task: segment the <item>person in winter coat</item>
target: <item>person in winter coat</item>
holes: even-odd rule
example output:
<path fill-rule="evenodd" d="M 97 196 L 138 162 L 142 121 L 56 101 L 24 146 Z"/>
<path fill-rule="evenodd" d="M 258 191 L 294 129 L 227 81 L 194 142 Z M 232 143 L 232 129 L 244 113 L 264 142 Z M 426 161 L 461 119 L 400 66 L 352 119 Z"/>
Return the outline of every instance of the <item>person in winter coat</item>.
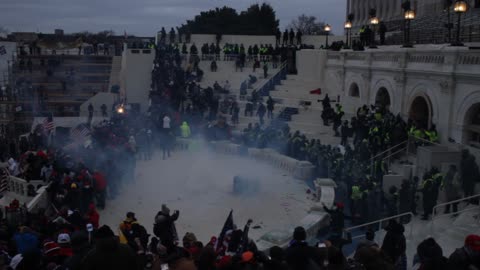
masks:
<path fill-rule="evenodd" d="M 443 250 L 433 238 L 428 238 L 420 243 L 417 247 L 418 262 L 415 262 L 412 269 L 417 270 L 448 270 L 448 260 L 443 255 Z"/>
<path fill-rule="evenodd" d="M 302 227 L 296 227 L 293 234 L 293 239 L 289 246 L 286 250 L 286 261 L 291 270 L 296 270 L 317 269 L 315 268 L 308 268 L 311 267 L 317 267 L 323 265 L 323 261 L 318 260 L 316 256 L 315 249 L 309 245 L 306 241 L 306 230 Z"/>
<path fill-rule="evenodd" d="M 262 103 L 261 102 L 257 110 L 257 115 L 259 118 L 260 124 L 263 125 L 264 123 L 264 117 L 266 112 L 266 108 L 264 104 Z"/>
<path fill-rule="evenodd" d="M 343 210 L 344 210 L 344 205 L 341 203 L 336 203 L 335 207 L 332 209 L 327 208 L 322 202 L 323 209 L 326 212 L 330 215 L 330 221 L 331 219 L 330 226 L 333 234 L 342 234 L 342 232 L 344 228 L 345 218 Z"/>
<path fill-rule="evenodd" d="M 454 165 L 450 165 L 449 169 L 444 178 L 444 185 L 443 187 L 445 190 L 447 202 L 452 201 L 459 199 L 461 197 L 460 194 L 461 185 L 459 177 L 459 173 L 457 171 L 457 167 Z M 451 205 L 453 206 L 453 212 L 457 212 L 458 208 L 458 203 L 452 203 L 452 204 L 448 204 L 445 209 L 445 213 L 450 213 L 450 209 Z"/>
<path fill-rule="evenodd" d="M 411 188 L 410 183 L 408 180 L 404 179 L 402 182 L 401 187 L 398 193 L 399 203 L 399 213 L 401 214 L 406 213 L 410 211 L 412 207 L 411 206 L 412 202 L 411 201 Z M 409 222 L 409 216 L 405 217 L 402 217 L 402 221 L 407 222 Z"/>
<path fill-rule="evenodd" d="M 468 150 L 462 150 L 462 158 L 460 166 L 460 171 L 462 182 L 462 188 L 464 192 L 465 197 L 473 196 L 475 188 L 475 183 L 480 176 L 480 171 L 474 156 L 470 154 Z"/>
<path fill-rule="evenodd" d="M 148 243 L 149 234 L 147 233 L 145 228 L 138 222 L 133 212 L 128 212 L 125 219 L 119 226 L 119 235 L 120 243 L 127 244 L 135 251 L 138 251 L 146 247 Z"/>
<path fill-rule="evenodd" d="M 275 101 L 271 98 L 273 97 L 269 97 L 266 103 L 267 103 L 267 116 L 269 119 L 273 119 L 273 113 Z"/>
<path fill-rule="evenodd" d="M 376 270 L 395 270 L 394 266 L 390 263 L 381 250 L 376 247 L 372 246 L 363 246 L 357 250 L 354 256 L 355 262 L 361 265 L 354 265 L 360 267 L 348 268 L 349 269 L 366 269 L 371 270 L 369 269 Z"/>
<path fill-rule="evenodd" d="M 450 256 L 448 260 L 449 269 L 454 270 L 465 270 L 480 269 L 480 236 L 471 234 L 466 237 L 464 246 L 455 250 Z"/>
<path fill-rule="evenodd" d="M 105 207 L 106 191 L 107 185 L 107 181 L 104 175 L 100 172 L 96 171 L 93 175 L 94 184 L 96 199 L 97 205 L 100 209 L 104 209 Z"/>
<path fill-rule="evenodd" d="M 83 231 L 77 231 L 72 234 L 71 239 L 71 244 L 73 252 L 73 256 L 69 257 L 65 262 L 64 265 L 67 269 L 72 270 L 80 270 L 82 266 L 83 261 L 86 255 L 90 252 L 91 248 L 89 242 L 88 235 Z"/>
<path fill-rule="evenodd" d="M 189 126 L 187 122 L 185 121 L 184 121 L 181 126 L 180 128 L 181 130 L 181 134 L 182 138 L 189 138 L 191 135 L 191 131 Z"/>
<path fill-rule="evenodd" d="M 100 227 L 95 234 L 95 246 L 86 256 L 83 262 L 82 270 L 103 270 L 107 269 L 126 270 L 137 269 L 136 259 L 135 254 L 129 246 L 119 243 L 113 232 L 108 226 L 105 225 Z"/>
<path fill-rule="evenodd" d="M 94 203 L 90 203 L 87 211 L 85 214 L 86 223 L 88 223 L 92 224 L 95 229 L 99 227 L 99 218 L 100 218 L 99 214 L 96 209 Z"/>
<path fill-rule="evenodd" d="M 387 232 L 384 238 L 383 243 L 381 249 L 388 257 L 390 262 L 394 264 L 396 269 L 402 269 L 406 270 L 406 265 L 407 261 L 405 251 L 406 253 L 406 240 L 404 234 L 404 225 L 400 224 L 395 220 L 390 220 L 389 224 L 385 229 Z"/>
<path fill-rule="evenodd" d="M 170 215 L 170 209 L 163 203 L 161 211 L 158 212 L 155 218 L 154 229 L 154 234 L 159 238 L 162 245 L 166 247 L 169 252 L 173 250 L 175 246 L 175 241 L 177 241 L 178 237 L 176 229 L 174 222 L 178 219 L 179 215 L 179 210 L 174 211 L 173 215 Z"/>
<path fill-rule="evenodd" d="M 283 249 L 277 246 L 272 246 L 269 251 L 270 259 L 265 262 L 264 265 L 264 269 L 267 270 L 286 270 L 288 269 L 288 265 L 285 261 L 285 253 Z"/>
<path fill-rule="evenodd" d="M 28 227 L 24 226 L 20 227 L 18 232 L 14 234 L 13 239 L 17 248 L 18 253 L 26 253 L 30 252 L 35 253 L 40 253 L 39 244 L 39 239 L 38 234 Z"/>

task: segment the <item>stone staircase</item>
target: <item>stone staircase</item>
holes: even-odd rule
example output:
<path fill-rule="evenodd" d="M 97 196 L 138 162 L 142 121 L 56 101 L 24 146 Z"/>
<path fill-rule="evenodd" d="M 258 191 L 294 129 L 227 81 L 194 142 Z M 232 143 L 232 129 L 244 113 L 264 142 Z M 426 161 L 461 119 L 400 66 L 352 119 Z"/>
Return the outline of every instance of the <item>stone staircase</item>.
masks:
<path fill-rule="evenodd" d="M 251 67 L 247 67 L 242 70 L 235 71 L 235 61 L 217 61 L 217 66 L 218 68 L 216 72 L 210 72 L 210 61 L 201 61 L 199 64 L 200 69 L 204 70 L 204 75 L 200 84 L 201 88 L 212 87 L 216 80 L 222 87 L 224 85 L 226 80 L 228 80 L 231 86 L 231 95 L 235 95 L 238 97 L 240 94 L 240 87 L 241 83 L 248 80 L 250 74 L 257 78 L 257 82 L 252 85 L 253 89 L 247 89 L 248 94 L 259 85 L 265 82 L 268 78 L 264 78 L 263 69 L 257 69 L 254 73 Z M 276 69 L 272 69 L 270 64 L 269 69 L 269 73 L 271 74 L 276 71 Z"/>

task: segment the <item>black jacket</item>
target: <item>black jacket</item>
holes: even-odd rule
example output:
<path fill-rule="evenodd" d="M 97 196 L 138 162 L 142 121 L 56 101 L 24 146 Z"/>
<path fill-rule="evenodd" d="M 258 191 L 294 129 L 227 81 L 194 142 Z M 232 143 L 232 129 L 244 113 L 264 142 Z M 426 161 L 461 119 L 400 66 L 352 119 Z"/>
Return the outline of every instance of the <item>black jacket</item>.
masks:
<path fill-rule="evenodd" d="M 178 218 L 180 213 L 176 212 L 172 215 L 167 215 L 161 212 L 158 212 L 157 216 L 155 217 L 154 232 L 155 236 L 156 236 L 161 239 L 162 244 L 169 243 L 173 243 L 176 239 L 178 237 L 174 223 Z"/>
<path fill-rule="evenodd" d="M 464 247 L 463 248 L 459 248 L 454 251 L 450 256 L 448 260 L 449 269 L 467 270 L 476 269 L 480 269 L 480 258 L 479 253 L 475 254 Z"/>
<path fill-rule="evenodd" d="M 335 210 L 328 209 L 328 208 L 324 206 L 324 210 L 330 215 L 331 219 L 331 224 L 330 222 L 331 228 L 335 231 L 340 232 L 342 231 L 344 227 L 345 219 L 343 211 L 339 209 Z"/>
<path fill-rule="evenodd" d="M 404 226 L 395 222 L 388 225 L 385 229 L 387 232 L 384 238 L 384 240 L 381 248 L 384 252 L 390 259 L 391 263 L 396 263 L 398 259 L 401 255 L 405 254 L 406 248 L 406 240 L 403 234 L 404 230 Z"/>
<path fill-rule="evenodd" d="M 323 262 L 316 256 L 315 249 L 304 242 L 294 242 L 291 246 L 286 249 L 286 261 L 291 270 L 302 270 L 319 269 L 318 266 L 322 265 Z"/>
<path fill-rule="evenodd" d="M 82 269 L 87 270 L 104 270 L 108 269 L 123 270 L 128 270 L 137 269 L 136 258 L 134 253 L 132 249 L 126 245 L 119 243 L 114 237 L 106 239 L 99 239 L 97 240 L 95 248 L 86 255 Z"/>

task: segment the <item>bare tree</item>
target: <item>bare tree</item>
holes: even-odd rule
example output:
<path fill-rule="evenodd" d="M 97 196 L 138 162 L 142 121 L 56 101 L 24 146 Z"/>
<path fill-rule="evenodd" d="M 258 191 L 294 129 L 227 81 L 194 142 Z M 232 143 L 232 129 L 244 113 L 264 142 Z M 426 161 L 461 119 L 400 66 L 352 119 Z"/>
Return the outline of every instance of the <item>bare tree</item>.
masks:
<path fill-rule="evenodd" d="M 9 33 L 10 33 L 8 29 L 2 26 L 0 26 L 0 37 L 2 37 L 6 38 Z"/>
<path fill-rule="evenodd" d="M 303 34 L 308 35 L 320 35 L 324 33 L 324 29 L 325 23 L 323 22 L 317 22 L 317 18 L 314 16 L 308 16 L 304 14 L 302 14 L 295 19 L 291 21 L 291 23 L 286 27 L 288 28 L 292 28 L 296 31 L 300 30 Z"/>

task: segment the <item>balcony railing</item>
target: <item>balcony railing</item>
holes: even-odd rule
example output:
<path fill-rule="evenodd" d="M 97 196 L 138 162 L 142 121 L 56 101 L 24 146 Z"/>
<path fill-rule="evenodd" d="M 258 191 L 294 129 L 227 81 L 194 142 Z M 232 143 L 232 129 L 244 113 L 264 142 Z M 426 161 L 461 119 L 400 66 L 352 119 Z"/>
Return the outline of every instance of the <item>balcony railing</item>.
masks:
<path fill-rule="evenodd" d="M 400 69 L 425 70 L 450 73 L 456 71 L 467 74 L 476 74 L 480 73 L 480 69 L 473 68 L 474 65 L 480 65 L 480 51 L 465 50 L 461 49 L 457 50 L 445 50 L 441 49 L 421 50 L 413 52 L 406 50 L 391 49 L 393 50 L 360 51 L 356 52 L 348 51 L 333 52 L 327 51 L 327 66 L 345 66 L 346 69 L 351 65 L 368 68 L 372 68 L 380 66 L 384 69 L 391 69 L 397 71 Z"/>

